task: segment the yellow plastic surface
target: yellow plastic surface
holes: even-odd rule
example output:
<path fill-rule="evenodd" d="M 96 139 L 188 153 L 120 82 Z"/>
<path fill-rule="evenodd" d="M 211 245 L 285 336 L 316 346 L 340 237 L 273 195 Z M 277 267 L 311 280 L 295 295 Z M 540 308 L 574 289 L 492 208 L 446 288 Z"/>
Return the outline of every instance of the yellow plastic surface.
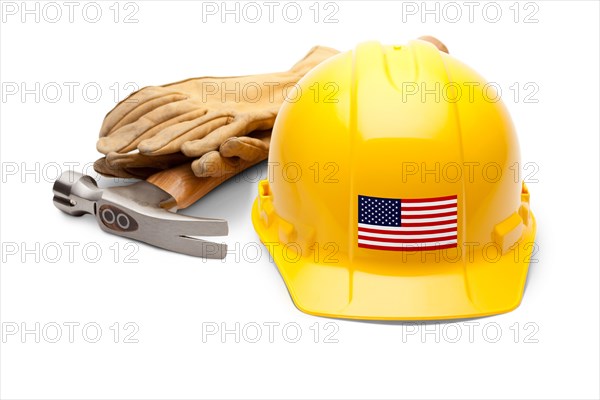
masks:
<path fill-rule="evenodd" d="M 355 50 L 335 56 L 309 72 L 290 93 L 276 120 L 269 155 L 270 177 L 259 184 L 259 195 L 251 213 L 254 227 L 274 259 L 297 307 L 309 314 L 353 319 L 412 320 L 466 318 L 507 312 L 520 305 L 530 259 L 535 248 L 535 220 L 529 209 L 529 192 L 514 174 L 520 160 L 517 138 L 508 112 L 485 80 L 470 68 L 426 42 L 415 40 L 404 46 L 383 46 L 375 42 L 360 44 Z M 390 251 L 358 247 L 358 195 L 398 199 L 418 199 L 457 195 L 457 247 L 439 250 Z"/>

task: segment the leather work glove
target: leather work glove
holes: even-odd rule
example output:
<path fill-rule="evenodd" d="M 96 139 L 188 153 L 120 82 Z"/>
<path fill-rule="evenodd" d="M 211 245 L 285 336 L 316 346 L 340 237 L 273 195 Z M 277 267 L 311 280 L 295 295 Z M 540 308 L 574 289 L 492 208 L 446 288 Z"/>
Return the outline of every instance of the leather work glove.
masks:
<path fill-rule="evenodd" d="M 253 132 L 250 136 L 232 137 L 227 139 L 219 146 L 218 150 L 208 152 L 201 156 L 200 159 L 193 161 L 191 165 L 195 175 L 199 177 L 218 177 L 235 172 L 239 173 L 244 169 L 268 158 L 268 154 L 271 136 L 271 130 L 263 131 Z"/>
<path fill-rule="evenodd" d="M 95 161 L 94 166 L 94 170 L 104 176 L 111 177 L 145 179 L 154 174 L 163 170 L 170 169 L 185 163 L 193 161 L 193 159 L 186 156 L 179 152 L 161 156 L 147 156 L 136 153 L 128 153 L 124 154 L 116 153 L 110 153 L 106 156 Z"/>
<path fill-rule="evenodd" d="M 98 159 L 94 165 L 94 169 L 99 173 L 105 176 L 113 177 L 146 179 L 157 172 L 175 167 L 182 164 L 191 162 L 191 167 L 197 177 L 218 177 L 235 172 L 240 172 L 244 169 L 266 159 L 268 155 L 271 134 L 271 130 L 253 132 L 250 136 L 234 137 L 227 139 L 220 145 L 218 150 L 206 152 L 201 158 L 195 160 L 179 152 L 171 154 L 152 156 L 142 155 L 138 153 L 121 155 L 117 153 L 111 153 L 105 157 Z M 118 155 L 115 159 L 111 160 L 112 154 Z"/>
<path fill-rule="evenodd" d="M 107 156 L 96 161 L 94 167 L 97 172 L 109 176 L 144 179 L 159 171 L 192 161 L 192 169 L 198 177 L 220 176 L 249 165 L 253 165 L 267 158 L 271 131 L 277 112 L 285 97 L 286 91 L 311 69 L 324 60 L 338 53 L 335 49 L 316 46 L 288 72 L 249 76 L 216 78 L 212 77 L 195 78 L 161 86 L 146 87 L 134 93 L 118 104 L 105 118 L 96 148 Z M 448 53 L 446 46 L 436 38 L 428 36 L 418 38 L 432 43 L 441 51 Z"/>
<path fill-rule="evenodd" d="M 338 53 L 335 49 L 317 46 L 287 72 L 239 77 L 207 77 L 190 79 L 168 85 L 143 88 L 122 101 L 105 117 L 96 148 L 107 157 L 97 161 L 94 168 L 102 174 L 125 177 L 143 177 L 159 170 L 169 168 L 194 159 L 192 167 L 197 176 L 217 176 L 224 173 L 221 169 L 229 170 L 241 160 L 254 162 L 258 156 L 261 161 L 267 157 L 271 129 L 278 111 L 285 98 L 287 92 L 304 74 L 324 60 Z M 245 136 L 252 132 L 260 132 L 251 136 Z"/>

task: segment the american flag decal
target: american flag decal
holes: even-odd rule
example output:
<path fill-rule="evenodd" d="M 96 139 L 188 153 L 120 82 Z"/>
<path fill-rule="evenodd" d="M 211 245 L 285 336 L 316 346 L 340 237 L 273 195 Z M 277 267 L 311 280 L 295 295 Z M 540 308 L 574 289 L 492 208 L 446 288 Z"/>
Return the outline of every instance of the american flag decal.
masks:
<path fill-rule="evenodd" d="M 382 198 L 358 195 L 358 247 L 381 250 L 398 251 L 415 251 L 436 250 L 457 247 L 457 195 L 432 198 L 414 199 L 402 199 Z"/>

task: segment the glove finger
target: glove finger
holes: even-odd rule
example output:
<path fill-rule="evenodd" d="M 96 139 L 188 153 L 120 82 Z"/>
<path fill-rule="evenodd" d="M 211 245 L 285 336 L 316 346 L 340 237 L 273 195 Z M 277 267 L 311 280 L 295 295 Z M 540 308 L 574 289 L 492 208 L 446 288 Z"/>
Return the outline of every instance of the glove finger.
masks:
<path fill-rule="evenodd" d="M 266 159 L 268 155 L 268 150 L 271 134 L 271 130 L 268 131 L 260 131 L 256 133 L 256 137 L 249 137 L 247 136 L 230 138 L 223 143 L 218 151 L 210 151 L 204 154 L 200 159 L 196 160 L 192 163 L 192 169 L 197 177 L 216 177 L 235 172 L 239 172 L 241 163 L 246 164 L 245 161 L 256 162 Z"/>
<path fill-rule="evenodd" d="M 114 167 L 110 166 L 105 158 L 99 158 L 94 164 L 94 170 L 104 176 L 110 177 L 123 178 L 128 178 L 145 179 L 159 171 L 151 168 L 131 168 L 133 169 L 118 167 Z"/>
<path fill-rule="evenodd" d="M 157 156 L 148 156 L 137 153 L 121 153 L 113 152 L 106 155 L 106 162 L 109 167 L 116 168 L 144 168 L 148 167 L 160 170 L 170 168 L 192 160 L 181 153 L 176 153 Z"/>
<path fill-rule="evenodd" d="M 267 110 L 252 116 L 246 114 L 241 116 L 237 116 L 228 124 L 220 128 L 215 130 L 201 139 L 190 141 L 182 144 L 181 151 L 186 155 L 192 157 L 198 157 L 209 151 L 218 149 L 224 141 L 232 137 L 245 135 L 256 130 L 267 130 L 272 128 L 277 112 L 276 110 Z"/>
<path fill-rule="evenodd" d="M 225 176 L 226 179 L 247 169 L 258 163 L 261 160 L 252 161 L 248 161 L 237 158 L 230 158 L 222 157 L 218 151 L 211 151 L 199 159 L 191 163 L 192 170 L 197 177 L 206 177 L 217 178 Z"/>
<path fill-rule="evenodd" d="M 130 152 L 134 150 L 139 150 L 137 147 L 140 143 L 147 139 L 151 138 L 172 126 L 175 126 L 181 123 L 185 123 L 199 118 L 206 114 L 206 110 L 202 109 L 195 109 L 187 113 L 182 114 L 153 127 L 148 130 L 141 135 L 124 148 L 119 151 L 122 152 Z M 172 147 L 164 151 L 160 154 L 165 154 L 179 152 L 179 147 Z"/>
<path fill-rule="evenodd" d="M 109 136 L 113 134 L 122 127 L 128 125 L 137 121 L 141 118 L 157 110 L 158 109 L 167 105 L 187 100 L 186 96 L 178 94 L 170 94 L 149 101 L 141 104 L 126 115 L 117 123 L 113 127 L 105 136 Z"/>
<path fill-rule="evenodd" d="M 156 108 L 175 101 L 187 99 L 186 95 L 173 92 L 161 87 L 147 87 L 131 95 L 127 98 L 116 105 L 105 117 L 100 132 L 100 137 L 106 136 L 123 126 L 135 121 L 141 116 L 146 114 Z"/>
<path fill-rule="evenodd" d="M 232 117 L 221 112 L 212 112 L 194 120 L 183 122 L 169 127 L 156 134 L 151 138 L 141 141 L 138 146 L 139 151 L 143 154 L 150 155 L 157 155 L 169 153 L 180 150 L 184 143 L 194 139 L 203 138 L 211 132 L 225 125 Z M 196 157 L 202 155 L 198 154 Z"/>
<path fill-rule="evenodd" d="M 262 160 L 267 158 L 268 156 L 270 140 L 270 131 L 268 131 L 268 135 L 263 135 L 260 137 L 254 137 L 246 136 L 229 138 L 222 143 L 219 149 L 220 154 L 225 157 L 238 157 L 247 161 Z"/>
<path fill-rule="evenodd" d="M 225 158 L 217 151 L 210 151 L 202 156 L 201 158 L 192 162 L 191 166 L 195 175 L 199 177 L 219 177 L 229 173 L 237 172 L 240 163 L 238 159 Z"/>
<path fill-rule="evenodd" d="M 200 115 L 206 113 L 206 110 L 199 109 L 197 104 L 189 101 L 179 101 L 164 105 L 142 116 L 136 121 L 120 128 L 108 136 L 100 138 L 97 143 L 97 150 L 102 153 L 107 154 L 110 152 L 127 152 L 133 150 L 140 141 L 153 135 L 165 128 L 180 122 L 196 118 Z"/>
<path fill-rule="evenodd" d="M 125 173 L 122 169 L 116 168 L 111 167 L 108 163 L 105 157 L 102 157 L 95 161 L 93 166 L 94 170 L 102 175 L 110 177 L 117 177 L 130 178 L 129 174 Z M 125 174 L 126 176 L 122 175 Z"/>

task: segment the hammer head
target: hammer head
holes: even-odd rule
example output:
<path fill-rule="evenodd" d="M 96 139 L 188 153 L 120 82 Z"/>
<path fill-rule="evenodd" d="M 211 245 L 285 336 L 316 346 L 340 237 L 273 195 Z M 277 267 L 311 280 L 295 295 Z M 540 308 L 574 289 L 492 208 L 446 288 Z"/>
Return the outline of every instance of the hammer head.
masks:
<path fill-rule="evenodd" d="M 98 201 L 102 196 L 102 190 L 98 188 L 96 181 L 92 177 L 73 171 L 66 171 L 56 180 L 53 186 L 54 197 L 53 202 L 57 208 L 66 213 L 75 216 L 80 216 L 87 213 L 94 214 L 94 202 Z"/>
<path fill-rule="evenodd" d="M 180 214 L 166 210 L 161 205 L 172 201 L 172 196 L 158 187 L 143 180 L 131 185 L 99 189 L 93 178 L 74 172 L 64 172 L 54 185 L 54 204 L 61 210 L 71 215 L 79 216 L 88 213 L 95 215 L 101 229 L 107 232 L 141 241 L 176 252 L 207 258 L 225 258 L 227 248 L 225 244 L 212 242 L 197 238 L 194 236 L 224 236 L 228 234 L 227 220 L 200 218 Z"/>

